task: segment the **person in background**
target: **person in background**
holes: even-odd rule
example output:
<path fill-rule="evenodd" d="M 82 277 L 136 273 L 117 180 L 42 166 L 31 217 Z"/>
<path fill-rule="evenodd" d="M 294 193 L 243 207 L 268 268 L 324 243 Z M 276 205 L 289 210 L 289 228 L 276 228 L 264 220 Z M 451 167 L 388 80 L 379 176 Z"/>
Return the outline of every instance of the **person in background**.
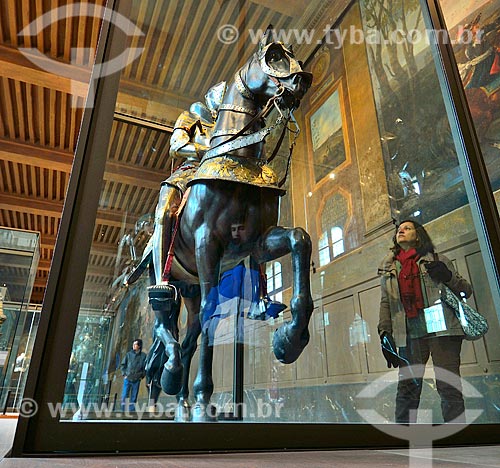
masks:
<path fill-rule="evenodd" d="M 7 316 L 4 314 L 3 307 L 3 294 L 0 290 L 0 326 L 7 320 Z"/>
<path fill-rule="evenodd" d="M 440 303 L 441 284 L 445 284 L 458 296 L 471 297 L 472 289 L 469 283 L 457 273 L 451 261 L 443 255 L 437 255 L 433 244 L 424 227 L 414 220 L 408 218 L 397 226 L 391 251 L 383 260 L 378 270 L 381 280 L 381 297 L 378 330 L 382 344 L 382 350 L 388 366 L 400 367 L 395 410 L 395 423 L 405 424 L 416 422 L 422 387 L 425 365 L 431 355 L 433 360 L 437 390 L 441 399 L 441 409 L 444 422 L 465 422 L 464 407 L 460 374 L 460 353 L 464 335 L 459 321 L 450 307 Z M 434 313 L 432 323 L 428 312 L 426 321 L 426 309 L 431 306 L 438 313 L 437 320 Z"/>
<path fill-rule="evenodd" d="M 140 382 L 145 376 L 146 354 L 142 350 L 142 339 L 135 339 L 133 342 L 132 349 L 125 356 L 121 363 L 121 370 L 124 378 L 121 401 L 121 409 L 124 411 L 128 410 L 135 411 L 135 403 L 136 405 L 139 390 Z M 126 405 L 128 397 L 130 405 Z"/>

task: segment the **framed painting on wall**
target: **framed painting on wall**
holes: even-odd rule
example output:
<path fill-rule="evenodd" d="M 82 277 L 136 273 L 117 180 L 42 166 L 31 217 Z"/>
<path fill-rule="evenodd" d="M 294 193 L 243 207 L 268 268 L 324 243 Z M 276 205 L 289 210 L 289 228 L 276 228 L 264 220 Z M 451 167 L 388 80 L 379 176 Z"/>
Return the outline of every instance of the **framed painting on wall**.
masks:
<path fill-rule="evenodd" d="M 340 168 L 350 161 L 346 132 L 345 114 L 343 96 L 343 90 L 341 82 L 336 82 L 332 87 L 317 103 L 306 116 L 307 138 L 310 151 L 309 152 L 313 169 L 314 185 L 319 183 L 328 176 L 332 177 L 333 171 Z"/>
<path fill-rule="evenodd" d="M 440 0 L 441 7 L 452 42 L 458 68 L 485 162 L 493 190 L 497 191 L 500 187 L 500 166 L 497 161 L 500 154 L 500 11 L 500 0 Z"/>

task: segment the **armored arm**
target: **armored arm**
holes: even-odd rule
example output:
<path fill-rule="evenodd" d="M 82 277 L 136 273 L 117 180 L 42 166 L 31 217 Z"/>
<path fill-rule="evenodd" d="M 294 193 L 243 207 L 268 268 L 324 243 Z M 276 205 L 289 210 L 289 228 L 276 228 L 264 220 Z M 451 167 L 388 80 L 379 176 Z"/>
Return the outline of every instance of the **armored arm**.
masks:
<path fill-rule="evenodd" d="M 195 142 L 191 142 L 191 138 L 188 129 L 182 128 L 176 128 L 173 133 L 171 138 L 170 145 L 170 156 L 174 158 L 191 158 L 200 159 L 199 149 Z"/>
<path fill-rule="evenodd" d="M 210 137 L 207 124 L 204 125 L 198 115 L 186 110 L 178 117 L 170 142 L 170 156 L 176 158 L 182 158 L 200 160 L 208 149 Z"/>

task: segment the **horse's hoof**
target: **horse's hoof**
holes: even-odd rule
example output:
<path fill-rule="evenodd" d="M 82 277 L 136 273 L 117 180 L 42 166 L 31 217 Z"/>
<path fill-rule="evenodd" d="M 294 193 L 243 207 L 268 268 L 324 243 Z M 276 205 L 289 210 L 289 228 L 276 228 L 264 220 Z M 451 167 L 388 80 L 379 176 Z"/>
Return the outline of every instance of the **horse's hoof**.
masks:
<path fill-rule="evenodd" d="M 178 422 L 186 422 L 190 421 L 191 410 L 190 406 L 179 404 L 176 409 L 175 414 L 175 421 Z"/>
<path fill-rule="evenodd" d="M 179 366 L 175 372 L 171 371 L 164 366 L 161 377 L 161 386 L 164 392 L 169 395 L 177 395 L 180 391 L 182 386 L 183 368 Z"/>
<path fill-rule="evenodd" d="M 276 330 L 273 337 L 273 350 L 276 357 L 279 361 L 285 364 L 289 364 L 296 361 L 309 341 L 310 336 L 307 327 L 300 333 L 296 330 L 292 329 L 289 323 L 286 323 Z"/>
<path fill-rule="evenodd" d="M 210 404 L 206 404 L 197 403 L 192 407 L 191 414 L 193 422 L 215 422 L 217 419 L 217 410 L 215 406 Z"/>

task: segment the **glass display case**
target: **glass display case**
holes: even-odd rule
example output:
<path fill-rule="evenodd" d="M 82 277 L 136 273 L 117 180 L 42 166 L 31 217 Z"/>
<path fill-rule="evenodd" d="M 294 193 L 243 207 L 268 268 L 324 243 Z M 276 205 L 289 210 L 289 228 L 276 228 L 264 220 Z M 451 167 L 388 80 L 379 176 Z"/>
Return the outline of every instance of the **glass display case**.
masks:
<path fill-rule="evenodd" d="M 474 124 L 492 188 L 497 193 L 500 186 L 499 168 L 497 163 L 499 110 L 497 94 L 500 86 L 500 73 L 498 49 L 499 40 L 498 31 L 500 23 L 498 12 L 499 3 L 492 0 L 462 8 L 452 2 L 444 0 L 440 4 L 443 15 L 447 25 L 459 74 L 463 84 L 466 97 Z"/>
<path fill-rule="evenodd" d="M 70 187 L 74 187 L 61 230 L 68 243 L 58 245 L 60 257 L 51 272 L 45 306 L 52 322 L 66 324 L 46 331 L 48 338 L 38 348 L 53 365 L 40 361 L 38 370 L 52 385 L 50 390 L 33 377 L 30 390 L 41 406 L 34 416 L 22 420 L 16 450 L 20 452 L 240 450 L 404 445 L 410 439 L 398 432 L 397 400 L 405 372 L 388 366 L 380 345 L 385 330 L 382 315 L 387 299 L 387 277 L 400 278 L 401 265 L 392 256 L 390 270 L 383 261 L 396 250 L 398 224 L 410 220 L 421 237 L 426 232 L 433 247 L 418 254 L 418 261 L 441 262 L 444 280 L 435 279 L 423 264 L 409 278 L 418 278 L 422 305 L 412 312 L 400 305 L 398 321 L 409 338 L 411 319 L 424 320 L 424 309 L 439 303 L 439 284 L 462 281 L 473 289 L 468 302 L 488 320 L 489 331 L 477 341 L 465 341 L 458 323 L 438 332 L 425 330 L 415 337 L 432 346 L 433 361 L 443 357 L 437 349 L 450 341 L 455 352 L 439 365 L 428 361 L 417 390 L 418 423 L 430 426 L 448 421 L 444 394 L 452 387 L 465 399 L 465 411 L 446 434 L 448 442 L 474 441 L 480 427 L 499 425 L 500 325 L 498 228 L 498 199 L 493 151 L 496 136 L 493 116 L 488 122 L 488 152 L 480 153 L 467 106 L 455 98 L 465 91 L 447 69 L 450 47 L 435 8 L 452 9 L 446 2 L 367 0 L 336 2 L 233 2 L 232 8 L 213 2 L 143 0 L 115 3 L 142 32 L 121 42 L 112 33 L 103 54 L 119 44 L 141 54 L 103 82 L 96 95 L 96 114 L 87 117 L 88 146 L 82 146 Z M 147 357 L 143 374 L 130 379 L 126 358 L 138 338 Z M 494 1 L 477 8 L 465 0 L 452 26 L 487 11 L 493 22 Z M 137 384 L 137 401 L 132 410 L 123 405 L 128 381 Z M 411 343 L 396 337 L 395 351 L 406 364 Z M 442 367 L 450 378 L 445 391 L 433 371 Z M 33 437 L 31 428 L 50 428 L 51 437 Z M 237 143 L 253 132 L 265 135 L 240 147 Z M 446 372 L 450 360 L 460 369 L 461 379 Z M 484 163 L 492 182 L 475 168 Z M 180 208 L 178 221 L 164 214 Z M 62 402 L 59 413 L 47 409 Z M 220 92 L 213 107 L 213 89 Z M 120 441 L 110 436 L 120 430 Z M 221 135 L 228 139 L 222 151 Z M 83 432 L 92 424 L 92 436 Z"/>
<path fill-rule="evenodd" d="M 13 409 L 17 408 L 22 397 L 23 383 L 26 371 L 29 365 L 34 336 L 32 334 L 36 327 L 34 320 L 36 312 L 30 307 L 29 303 L 40 256 L 39 233 L 12 229 L 0 228 L 0 319 L 1 323 L 0 328 L 0 408 L 5 409 Z"/>

